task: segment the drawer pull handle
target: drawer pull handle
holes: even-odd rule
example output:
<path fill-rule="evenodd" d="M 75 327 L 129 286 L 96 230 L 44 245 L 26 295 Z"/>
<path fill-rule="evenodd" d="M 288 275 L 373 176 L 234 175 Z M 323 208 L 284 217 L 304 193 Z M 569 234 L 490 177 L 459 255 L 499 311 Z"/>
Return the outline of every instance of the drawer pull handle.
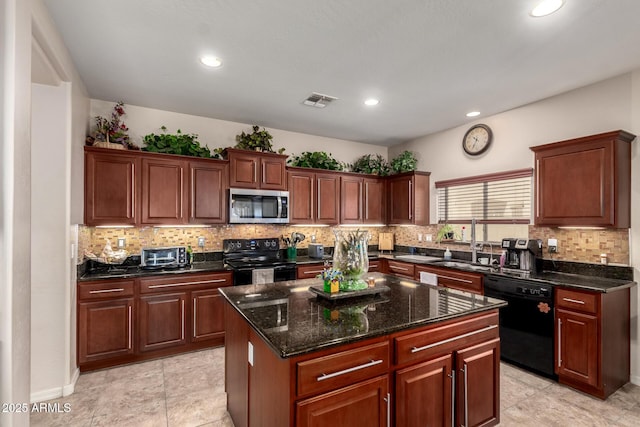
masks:
<path fill-rule="evenodd" d="M 398 266 L 392 265 L 391 268 L 397 270 L 408 271 L 408 268 L 406 268 Z"/>
<path fill-rule="evenodd" d="M 467 279 L 463 279 L 449 276 L 442 275 L 438 275 L 439 278 L 443 278 L 448 279 L 455 281 L 467 283 L 472 283 L 472 280 Z"/>
<path fill-rule="evenodd" d="M 317 381 L 321 381 L 332 378 L 352 372 L 363 369 L 380 364 L 384 361 L 380 359 L 378 360 L 371 360 L 370 362 L 360 365 L 343 370 L 339 371 L 329 374 L 322 374 L 321 376 L 317 377 Z"/>
<path fill-rule="evenodd" d="M 488 331 L 493 329 L 498 328 L 498 325 L 492 325 L 481 329 L 473 331 L 454 337 L 440 341 L 420 347 L 411 347 L 411 353 L 415 353 L 435 347 L 464 338 L 477 334 Z"/>
<path fill-rule="evenodd" d="M 98 290 L 93 290 L 88 293 L 91 294 L 100 294 L 104 293 L 121 292 L 125 290 L 122 288 L 112 288 L 114 289 Z"/>
<path fill-rule="evenodd" d="M 155 285 L 151 285 L 147 288 L 152 289 L 169 287 L 180 286 L 195 285 L 200 284 L 217 283 L 224 282 L 227 280 L 225 279 L 214 279 L 216 280 L 197 281 L 193 282 L 177 283 L 165 284 Z"/>
<path fill-rule="evenodd" d="M 318 274 L 323 272 L 323 270 L 314 270 L 312 271 L 305 271 L 302 273 L 307 274 Z"/>
<path fill-rule="evenodd" d="M 580 300 L 573 299 L 569 298 L 563 298 L 563 302 L 564 301 L 572 303 L 580 304 L 584 305 L 585 303 L 584 301 Z"/>

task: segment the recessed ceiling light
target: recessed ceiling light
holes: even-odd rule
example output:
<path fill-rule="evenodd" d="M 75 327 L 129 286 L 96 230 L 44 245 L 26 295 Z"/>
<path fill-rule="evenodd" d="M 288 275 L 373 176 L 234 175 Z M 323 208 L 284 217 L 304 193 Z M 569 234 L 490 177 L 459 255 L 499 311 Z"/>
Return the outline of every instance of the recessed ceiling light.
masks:
<path fill-rule="evenodd" d="M 380 103 L 379 102 L 379 101 L 380 100 L 371 98 L 364 101 L 364 104 L 368 106 L 374 106 Z"/>
<path fill-rule="evenodd" d="M 213 56 L 203 56 L 200 58 L 200 62 L 205 65 L 209 67 L 216 68 L 221 66 L 222 65 L 222 61 L 218 58 Z"/>
<path fill-rule="evenodd" d="M 563 6 L 565 0 L 543 0 L 532 10 L 530 14 L 534 17 L 541 17 L 549 15 L 555 12 Z"/>
<path fill-rule="evenodd" d="M 478 111 L 474 111 L 467 113 L 466 116 L 469 117 L 475 117 L 480 115 L 481 113 Z"/>

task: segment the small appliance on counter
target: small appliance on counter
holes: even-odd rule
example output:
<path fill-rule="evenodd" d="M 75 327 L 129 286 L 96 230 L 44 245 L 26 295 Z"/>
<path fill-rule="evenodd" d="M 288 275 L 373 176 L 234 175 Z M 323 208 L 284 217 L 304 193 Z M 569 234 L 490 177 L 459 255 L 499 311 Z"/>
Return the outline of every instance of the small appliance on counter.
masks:
<path fill-rule="evenodd" d="M 142 248 L 140 268 L 149 270 L 160 269 L 183 268 L 188 264 L 187 253 L 187 248 L 184 246 L 178 246 L 174 247 L 166 247 Z"/>
<path fill-rule="evenodd" d="M 308 256 L 311 258 L 318 259 L 322 259 L 324 255 L 324 248 L 322 244 L 316 243 L 310 243 L 308 247 Z"/>
<path fill-rule="evenodd" d="M 502 249 L 506 250 L 506 257 L 504 267 L 512 269 L 516 269 L 534 273 L 538 272 L 538 267 L 537 262 L 540 258 L 542 254 L 542 241 L 534 239 L 504 238 L 501 244 Z"/>
<path fill-rule="evenodd" d="M 381 252 L 385 250 L 392 251 L 394 250 L 394 237 L 393 233 L 379 233 L 378 251 L 382 251 Z"/>

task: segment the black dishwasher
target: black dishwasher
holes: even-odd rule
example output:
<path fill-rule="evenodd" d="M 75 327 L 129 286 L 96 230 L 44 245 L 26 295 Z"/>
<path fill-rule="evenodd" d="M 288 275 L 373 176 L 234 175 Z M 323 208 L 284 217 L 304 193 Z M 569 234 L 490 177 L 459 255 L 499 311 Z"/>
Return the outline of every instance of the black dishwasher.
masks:
<path fill-rule="evenodd" d="M 493 297 L 507 301 L 509 305 L 501 308 L 499 316 L 500 320 L 501 359 L 532 372 L 551 378 L 557 378 L 554 372 L 554 292 L 553 286 L 530 280 L 499 275 L 487 274 L 484 281 L 484 292 L 486 296 Z"/>

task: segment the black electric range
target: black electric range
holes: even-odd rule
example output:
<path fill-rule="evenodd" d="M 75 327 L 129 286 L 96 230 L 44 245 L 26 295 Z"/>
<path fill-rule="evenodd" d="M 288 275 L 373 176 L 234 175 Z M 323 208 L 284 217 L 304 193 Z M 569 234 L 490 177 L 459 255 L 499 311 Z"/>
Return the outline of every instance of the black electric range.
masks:
<path fill-rule="evenodd" d="M 284 259 L 283 254 L 279 247 L 279 238 L 263 238 L 259 239 L 223 239 L 223 262 L 234 271 L 234 285 L 246 285 L 254 283 L 269 283 L 281 281 L 292 280 L 296 279 L 296 261 Z"/>

